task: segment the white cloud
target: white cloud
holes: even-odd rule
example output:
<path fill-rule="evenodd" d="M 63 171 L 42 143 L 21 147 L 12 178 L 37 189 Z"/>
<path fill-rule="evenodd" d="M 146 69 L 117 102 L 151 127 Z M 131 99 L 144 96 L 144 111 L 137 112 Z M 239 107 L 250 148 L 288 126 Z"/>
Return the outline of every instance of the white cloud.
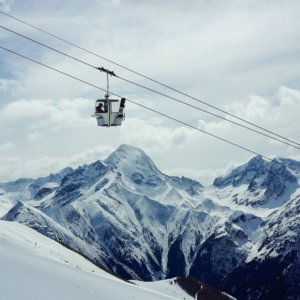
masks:
<path fill-rule="evenodd" d="M 0 151 L 5 151 L 13 148 L 14 146 L 15 148 L 15 144 L 8 142 L 6 143 L 5 143 L 1 145 L 0 146 Z"/>
<path fill-rule="evenodd" d="M 258 120 L 260 120 L 265 117 L 268 110 L 270 109 L 271 105 L 266 99 L 260 96 L 254 95 L 248 97 L 248 99 L 247 103 L 235 102 L 233 103 L 229 106 L 227 106 L 226 110 L 231 113 L 247 120 L 251 122 L 255 122 Z"/>
<path fill-rule="evenodd" d="M 80 98 L 76 99 L 70 99 L 52 100 L 48 99 L 26 100 L 21 100 L 12 102 L 6 105 L 0 112 L 1 119 L 10 122 L 22 121 L 30 119 L 31 120 L 32 128 L 53 126 L 58 127 L 71 127 L 82 126 L 90 124 L 90 115 L 83 115 L 90 109 L 93 113 L 93 105 L 91 105 L 92 101 L 87 99 Z"/>
<path fill-rule="evenodd" d="M 0 78 L 0 91 L 5 91 L 9 89 L 9 88 L 13 88 L 15 85 L 16 81 L 11 79 L 8 79 Z"/>
<path fill-rule="evenodd" d="M 50 173 L 57 172 L 64 168 L 69 166 L 75 168 L 86 163 L 90 163 L 97 160 L 106 158 L 113 150 L 111 147 L 105 146 L 97 146 L 99 147 L 90 148 L 80 153 L 76 153 L 72 155 L 68 156 L 42 156 L 29 159 L 22 157 L 14 157 L 10 156 L 4 157 L 0 157 L 0 161 L 1 165 L 0 175 L 1 181 L 5 181 L 14 180 L 18 178 L 23 177 L 36 178 L 40 176 L 48 176 Z"/>
<path fill-rule="evenodd" d="M 115 5 L 116 5 L 116 6 L 121 4 L 121 0 L 111 0 L 112 4 Z"/>
<path fill-rule="evenodd" d="M 4 11 L 5 12 L 9 12 L 11 9 L 15 1 L 16 0 L 0 0 L 0 9 Z"/>
<path fill-rule="evenodd" d="M 30 142 L 38 140 L 41 136 L 41 133 L 37 132 L 32 132 L 28 134 L 27 133 L 27 137 L 28 141 L 32 141 Z"/>
<path fill-rule="evenodd" d="M 285 87 L 281 87 L 278 92 L 278 96 L 280 105 L 283 106 L 288 106 L 290 107 L 295 105 L 299 105 L 300 101 L 300 92 L 299 90 L 295 90 Z"/>
<path fill-rule="evenodd" d="M 247 102 L 233 102 L 225 108 L 228 111 L 233 114 L 260 126 L 287 137 L 291 137 L 296 140 L 300 140 L 298 128 L 298 114 L 297 112 L 300 107 L 300 91 L 284 87 L 280 87 L 275 96 L 268 98 L 256 95 L 249 96 Z M 218 122 L 208 122 L 200 121 L 201 127 L 207 130 L 217 130 L 221 128 L 225 128 L 232 125 L 224 121 Z M 261 130 L 234 118 L 228 115 L 227 118 L 234 121 L 255 129 L 261 131 Z"/>
<path fill-rule="evenodd" d="M 170 127 L 165 127 L 160 119 L 156 118 L 151 118 L 147 120 L 143 120 L 135 118 L 129 118 L 124 124 L 122 130 L 122 141 L 129 144 L 133 144 L 140 147 L 145 147 L 152 152 L 158 153 L 164 150 L 169 150 L 175 147 L 179 148 L 183 146 L 187 141 L 192 139 L 194 136 L 193 132 L 190 129 L 183 127 L 174 128 Z"/>
<path fill-rule="evenodd" d="M 176 169 L 164 170 L 165 173 L 169 175 L 178 176 L 184 176 L 195 180 L 206 186 L 213 184 L 214 179 L 215 179 L 220 176 L 223 176 L 227 174 L 235 168 L 245 162 L 241 161 L 238 162 L 236 161 L 230 161 L 226 166 L 222 168 L 210 169 L 196 169 L 180 168 Z"/>

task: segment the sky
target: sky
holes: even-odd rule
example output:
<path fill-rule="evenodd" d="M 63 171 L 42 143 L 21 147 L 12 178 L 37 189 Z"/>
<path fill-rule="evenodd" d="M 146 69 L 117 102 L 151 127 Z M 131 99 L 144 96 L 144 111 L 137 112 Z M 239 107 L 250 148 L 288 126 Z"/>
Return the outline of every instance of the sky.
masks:
<path fill-rule="evenodd" d="M 298 0 L 275 1 L 263 0 L 197 0 L 184 1 L 176 0 L 91 0 L 87 1 L 29 0 L 0 0 L 0 10 L 10 14 L 120 64 L 261 126 L 300 143 L 300 80 L 300 4 Z M 214 178 L 249 160 L 254 155 L 205 134 L 127 102 L 125 123 L 119 128 L 100 128 L 92 116 L 95 99 L 103 97 L 103 92 L 45 68 L 0 49 L 0 182 L 25 177 L 46 176 L 67 166 L 74 167 L 100 159 L 104 159 L 121 144 L 125 143 L 141 148 L 151 157 L 158 168 L 167 174 L 194 178 L 204 184 L 211 184 Z M 111 91 L 194 126 L 250 149 L 267 157 L 284 157 L 300 159 L 299 150 L 254 133 L 212 116 L 115 78 L 110 78 Z M 103 67 L 113 71 L 118 75 L 209 111 L 231 118 L 204 105 L 167 89 L 115 65 L 55 39 L 0 13 L 0 25 L 9 28 L 98 67 Z M 0 44 L 5 47 L 104 88 L 106 84 L 105 74 L 31 42 L 0 28 Z"/>

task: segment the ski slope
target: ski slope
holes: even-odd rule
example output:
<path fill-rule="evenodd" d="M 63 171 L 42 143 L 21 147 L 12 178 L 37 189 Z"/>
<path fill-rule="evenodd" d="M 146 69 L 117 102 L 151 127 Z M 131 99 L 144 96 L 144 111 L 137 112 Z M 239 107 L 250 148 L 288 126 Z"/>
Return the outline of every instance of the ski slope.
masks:
<path fill-rule="evenodd" d="M 62 300 L 70 299 L 75 300 L 106 299 L 104 300 L 127 299 L 158 300 L 171 299 L 192 299 L 176 285 L 170 285 L 168 281 L 165 281 L 160 284 L 161 288 L 156 291 L 157 286 L 149 284 L 145 288 L 120 280 L 100 269 L 76 253 L 69 250 L 52 240 L 23 225 L 12 222 L 0 221 L 0 264 L 1 268 L 0 279 L 0 299 L 19 300 L 30 300 L 34 299 L 53 300 L 53 299 Z M 168 290 L 167 285 L 175 289 L 166 295 L 162 292 Z"/>
<path fill-rule="evenodd" d="M 196 299 L 189 295 L 182 289 L 176 284 L 174 279 L 166 279 L 168 280 L 163 280 L 154 282 L 150 282 L 132 281 L 133 282 L 137 285 L 144 288 L 152 290 L 154 290 L 163 294 L 166 294 L 176 298 L 189 300 Z"/>

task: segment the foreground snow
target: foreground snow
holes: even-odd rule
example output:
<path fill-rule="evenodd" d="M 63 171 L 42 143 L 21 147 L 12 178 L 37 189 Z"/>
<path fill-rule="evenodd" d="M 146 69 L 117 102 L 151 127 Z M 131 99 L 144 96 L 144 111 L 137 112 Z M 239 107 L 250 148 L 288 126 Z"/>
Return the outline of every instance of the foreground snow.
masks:
<path fill-rule="evenodd" d="M 189 295 L 183 290 L 175 283 L 174 279 L 169 279 L 167 280 L 163 280 L 154 282 L 150 282 L 132 281 L 133 282 L 137 285 L 141 287 L 143 287 L 147 289 L 154 290 L 163 294 L 166 294 L 179 299 L 187 299 L 185 300 L 196 299 Z"/>
<path fill-rule="evenodd" d="M 177 286 L 169 284 L 169 280 L 156 284 L 141 284 L 145 288 L 125 282 L 113 276 L 98 268 L 82 257 L 29 228 L 17 223 L 11 222 L 0 221 L 0 263 L 2 271 L 0 277 L 0 298 L 13 300 L 18 299 L 26 300 L 39 299 L 47 300 L 60 299 L 64 300 L 69 299 L 76 300 L 103 299 L 107 300 L 120 298 L 125 299 L 141 299 L 145 300 L 176 299 L 192 299 Z M 169 295 L 163 294 L 167 291 Z"/>

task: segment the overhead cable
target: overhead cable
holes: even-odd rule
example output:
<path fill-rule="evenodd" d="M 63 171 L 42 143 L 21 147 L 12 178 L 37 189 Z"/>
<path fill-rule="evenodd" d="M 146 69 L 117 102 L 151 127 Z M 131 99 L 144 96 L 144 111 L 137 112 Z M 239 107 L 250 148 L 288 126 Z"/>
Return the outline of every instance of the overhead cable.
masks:
<path fill-rule="evenodd" d="M 258 155 L 264 158 L 269 161 L 272 161 L 272 159 L 255 151 L 243 146 L 211 133 L 196 127 L 190 124 L 180 120 L 176 118 L 163 113 L 148 107 L 137 102 L 129 99 L 125 99 L 128 101 L 132 103 L 145 109 L 155 113 L 169 119 L 181 124 L 185 126 L 198 131 L 199 132 L 204 133 L 210 136 L 234 146 L 244 150 L 252 154 Z M 88 82 L 77 77 L 60 70 L 52 67 L 46 64 L 40 62 L 34 59 L 28 57 L 22 54 L 16 52 L 10 49 L 0 46 L 0 50 L 1 49 L 16 55 L 30 61 L 52 70 L 66 76 L 76 80 L 100 90 L 105 91 L 107 91 L 105 89 Z M 115 96 L 120 97 L 122 97 L 121 96 L 115 93 L 111 92 L 110 93 Z M 278 162 L 282 164 L 284 163 Z"/>
<path fill-rule="evenodd" d="M 259 129 L 269 133 L 289 142 L 293 143 L 300 146 L 300 143 L 296 142 L 292 140 L 263 127 L 247 120 L 241 117 L 235 115 L 216 106 L 199 99 L 179 90 L 152 78 L 134 70 L 114 61 L 96 53 L 75 44 L 47 31 L 42 29 L 16 17 L 12 16 L 12 15 L 0 10 L 0 13 L 6 16 L 24 24 L 39 31 L 52 37 L 63 42 L 79 49 L 85 52 L 93 55 L 133 73 L 162 86 L 178 93 L 195 101 L 199 102 L 216 110 L 226 114 L 231 117 L 246 123 Z M 229 119 L 223 118 L 227 120 Z M 235 123 L 238 124 L 240 123 Z"/>
<path fill-rule="evenodd" d="M 269 138 L 295 148 L 300 150 L 300 148 L 296 142 L 291 143 L 280 139 L 252 128 L 242 124 L 226 118 L 222 116 L 203 109 L 186 102 L 153 89 L 132 81 L 123 77 L 117 75 L 113 72 L 106 69 L 94 66 L 84 61 L 52 47 L 22 34 L 15 31 L 6 27 L 0 25 L 0 28 L 4 29 L 21 37 L 51 50 L 65 56 L 74 60 L 90 67 L 107 73 L 129 83 L 140 87 L 167 98 L 185 105 L 213 116 L 231 123 L 238 126 Z M 287 138 L 286 140 L 290 141 Z"/>

